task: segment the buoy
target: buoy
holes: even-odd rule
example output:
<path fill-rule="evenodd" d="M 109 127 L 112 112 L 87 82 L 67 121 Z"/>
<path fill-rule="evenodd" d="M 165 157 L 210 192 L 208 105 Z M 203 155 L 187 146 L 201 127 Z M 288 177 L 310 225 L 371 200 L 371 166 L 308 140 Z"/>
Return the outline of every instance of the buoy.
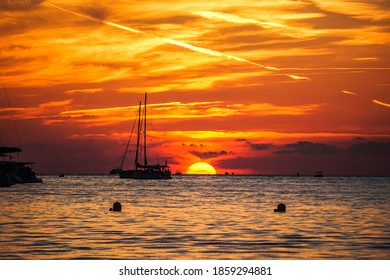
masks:
<path fill-rule="evenodd" d="M 278 203 L 277 209 L 274 209 L 274 212 L 286 212 L 286 205 L 282 203 L 280 203 L 279 205 Z"/>
<path fill-rule="evenodd" d="M 122 207 L 120 202 L 116 202 L 113 204 L 113 208 L 110 208 L 109 211 L 116 211 L 121 212 L 121 209 Z"/>

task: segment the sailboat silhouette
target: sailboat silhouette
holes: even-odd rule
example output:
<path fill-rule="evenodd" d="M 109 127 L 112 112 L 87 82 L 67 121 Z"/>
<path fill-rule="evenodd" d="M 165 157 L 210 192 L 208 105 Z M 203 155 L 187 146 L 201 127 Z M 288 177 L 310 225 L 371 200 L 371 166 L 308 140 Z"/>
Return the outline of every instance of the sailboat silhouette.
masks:
<path fill-rule="evenodd" d="M 136 122 L 137 120 L 137 138 L 136 151 L 134 165 L 134 170 L 122 170 L 120 167 L 119 174 L 120 178 L 125 179 L 172 179 L 170 168 L 165 161 L 165 164 L 149 164 L 147 156 L 147 109 L 147 93 L 145 93 L 144 104 L 144 108 L 142 113 L 142 104 L 140 101 Z M 141 149 L 144 152 L 141 155 Z M 141 157 L 143 159 L 141 162 Z M 123 159 L 122 162 L 123 165 Z"/>

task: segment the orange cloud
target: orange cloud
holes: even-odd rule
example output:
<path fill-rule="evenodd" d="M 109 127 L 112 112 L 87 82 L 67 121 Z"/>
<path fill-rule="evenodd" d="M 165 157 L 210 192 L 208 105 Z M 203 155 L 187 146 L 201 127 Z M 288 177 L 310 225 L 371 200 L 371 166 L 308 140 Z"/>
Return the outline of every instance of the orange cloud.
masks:
<path fill-rule="evenodd" d="M 211 102 L 196 102 L 188 103 L 174 102 L 148 105 L 148 119 L 155 120 L 172 120 L 176 119 L 181 120 L 190 119 L 224 117 L 228 116 L 239 115 L 300 115 L 312 113 L 321 108 L 322 105 L 312 104 L 293 106 L 279 106 L 267 103 L 259 104 L 253 104 L 245 106 L 242 104 L 231 104 L 220 101 L 215 101 Z M 62 112 L 58 114 L 76 119 L 74 121 L 98 125 L 102 123 L 111 122 L 119 122 L 128 120 L 134 117 L 139 106 L 128 106 L 124 107 L 119 107 L 92 109 L 74 110 Z M 88 116 L 88 119 L 83 118 Z"/>
<path fill-rule="evenodd" d="M 376 104 L 381 105 L 386 107 L 390 107 L 390 104 L 377 100 L 376 101 L 375 99 L 371 101 L 374 102 Z"/>
<path fill-rule="evenodd" d="M 60 101 L 56 101 L 43 103 L 38 105 L 39 108 L 47 109 L 49 108 L 53 108 L 62 107 L 71 104 L 73 101 L 73 99 L 68 99 L 66 100 Z"/>
<path fill-rule="evenodd" d="M 52 6 L 61 10 L 81 17 L 100 22 L 104 24 L 118 28 L 132 33 L 143 34 L 162 42 L 177 46 L 194 51 L 200 53 L 212 56 L 219 57 L 246 63 L 265 69 L 271 71 L 279 71 L 278 67 L 268 66 L 240 57 L 235 55 L 226 54 L 219 51 L 214 50 L 207 48 L 196 46 L 188 43 L 173 39 L 154 35 L 146 32 L 115 23 L 109 21 L 101 20 L 65 9 L 56 5 L 49 3 Z M 284 75 L 295 80 L 304 80 L 310 78 L 289 74 Z M 277 25 L 276 23 L 272 25 Z"/>
<path fill-rule="evenodd" d="M 342 90 L 342 94 L 343 93 L 351 95 L 358 95 L 356 93 L 346 90 Z"/>
<path fill-rule="evenodd" d="M 13 118 L 22 120 L 29 119 L 44 119 L 48 118 L 49 119 L 55 117 L 61 110 L 70 105 L 73 101 L 73 99 L 66 99 L 68 100 L 47 102 L 39 104 L 37 107 L 20 107 L 6 108 L 0 109 L 0 119 L 4 119 L 6 120 L 10 118 L 9 113 L 11 110 L 13 113 Z"/>
<path fill-rule="evenodd" d="M 307 28 L 290 26 L 276 22 L 264 21 L 253 19 L 241 17 L 237 15 L 224 13 L 220 12 L 204 11 L 197 11 L 192 13 L 209 19 L 225 20 L 224 21 L 240 24 L 252 24 L 257 25 L 263 28 L 268 29 L 274 30 L 274 32 L 278 32 L 290 37 L 299 38 L 303 38 L 316 36 L 320 35 L 318 31 Z M 306 15 L 306 18 L 316 17 L 323 16 L 322 14 L 315 14 Z M 289 17 L 295 19 L 300 18 L 300 16 L 297 15 Z"/>
<path fill-rule="evenodd" d="M 83 152 L 92 146 L 103 154 L 108 163 L 123 153 L 121 144 L 127 140 L 129 127 L 136 115 L 138 95 L 146 91 L 154 94 L 147 111 L 152 122 L 150 134 L 163 139 L 157 143 L 175 164 L 180 165 L 199 160 L 198 156 L 228 160 L 218 166 L 233 167 L 237 156 L 248 159 L 248 164 L 240 167 L 246 170 L 266 157 L 273 158 L 275 168 L 283 169 L 271 152 L 279 145 L 303 142 L 320 143 L 336 147 L 343 141 L 345 147 L 356 137 L 368 139 L 390 139 L 383 133 L 388 128 L 386 110 L 390 105 L 380 100 L 387 90 L 390 34 L 387 29 L 389 12 L 384 1 L 317 0 L 313 1 L 274 0 L 258 1 L 212 1 L 206 0 L 140 1 L 85 1 L 52 1 L 65 9 L 57 8 L 42 1 L 2 1 L 0 22 L 0 69 L 13 106 L 14 117 L 26 133 L 27 145 L 33 147 L 35 143 L 53 147 L 59 152 L 67 142 L 72 142 L 71 148 L 78 147 L 73 154 L 80 157 L 80 165 L 102 170 L 101 162 L 89 162 L 91 156 Z M 5 107 L 0 95 L 0 116 L 2 123 L 10 124 L 9 110 Z M 50 162 L 51 154 L 45 149 L 37 150 L 37 161 Z M 359 98 L 345 98 L 344 94 L 359 96 Z M 65 141 L 48 141 L 54 136 Z M 247 139 L 241 143 L 235 139 Z"/>
<path fill-rule="evenodd" d="M 312 0 L 318 7 L 327 11 L 343 14 L 349 15 L 359 19 L 374 20 L 383 20 L 390 19 L 390 12 L 384 8 L 379 7 L 373 3 L 364 3 L 355 1 L 343 0 Z"/>
<path fill-rule="evenodd" d="M 295 80 L 310 80 L 310 78 L 302 76 L 294 75 L 286 75 L 289 77 Z"/>
<path fill-rule="evenodd" d="M 70 90 L 66 90 L 65 93 L 70 94 L 80 94 L 78 93 L 84 94 L 84 93 L 88 94 L 92 94 L 101 92 L 105 91 L 101 88 L 90 88 L 88 89 L 78 89 Z"/>

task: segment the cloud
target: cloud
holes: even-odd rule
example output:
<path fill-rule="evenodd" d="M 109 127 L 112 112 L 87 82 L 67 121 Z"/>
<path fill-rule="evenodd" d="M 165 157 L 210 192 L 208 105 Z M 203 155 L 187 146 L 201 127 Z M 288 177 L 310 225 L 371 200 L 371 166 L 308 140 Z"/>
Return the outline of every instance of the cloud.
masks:
<path fill-rule="evenodd" d="M 312 80 L 309 78 L 304 76 L 292 75 L 288 74 L 285 76 L 287 76 L 295 80 Z"/>
<path fill-rule="evenodd" d="M 246 18 L 238 16 L 238 15 L 219 12 L 205 11 L 198 11 L 192 13 L 208 19 L 222 20 L 228 22 L 240 24 L 251 24 L 259 26 L 265 29 L 271 29 L 286 36 L 296 38 L 303 38 L 307 37 L 318 36 L 319 32 L 317 31 L 311 30 L 307 28 L 299 27 L 294 27 L 279 23 L 275 22 L 267 21 L 262 21 L 254 19 Z M 311 17 L 318 17 L 325 16 L 322 14 L 313 14 L 312 12 Z"/>
<path fill-rule="evenodd" d="M 149 104 L 147 108 L 150 108 L 149 119 L 174 119 L 197 118 L 222 117 L 238 113 L 235 110 L 230 108 L 224 108 L 222 102 L 218 101 L 211 102 L 193 102 L 189 103 L 173 102 L 154 104 Z M 113 119 L 117 118 L 118 122 L 129 118 L 129 112 L 134 112 L 138 109 L 138 105 L 134 105 L 132 106 L 127 106 L 104 108 L 88 109 L 74 110 L 61 112 L 61 115 L 65 115 L 74 118 L 78 118 L 86 116 L 94 117 L 98 122 L 100 118 L 109 117 Z"/>
<path fill-rule="evenodd" d="M 4 0 L 0 1 L 0 10 L 25 10 L 34 8 L 41 3 L 45 1 L 43 0 Z"/>
<path fill-rule="evenodd" d="M 193 143 L 187 144 L 183 143 L 180 145 L 184 146 L 188 146 L 187 145 L 191 147 L 195 147 L 198 146 L 198 145 Z M 200 145 L 199 146 L 203 147 L 205 145 L 201 144 L 198 144 Z"/>
<path fill-rule="evenodd" d="M 226 155 L 229 153 L 227 152 L 223 150 L 222 150 L 218 152 L 216 151 L 212 151 L 202 152 L 194 151 L 190 151 L 190 153 L 202 159 L 206 159 L 219 157 L 220 156 Z"/>
<path fill-rule="evenodd" d="M 199 53 L 204 54 L 215 57 L 224 58 L 228 60 L 232 60 L 253 65 L 258 67 L 272 72 L 281 70 L 279 68 L 271 66 L 264 65 L 238 56 L 228 54 L 218 51 L 207 48 L 197 46 L 185 42 L 170 38 L 158 36 L 141 30 L 136 29 L 123 25 L 112 22 L 99 19 L 95 17 L 74 12 L 61 7 L 51 3 L 48 3 L 52 6 L 60 10 L 85 18 L 89 19 L 93 21 L 97 21 L 110 26 L 123 30 L 138 34 L 142 34 L 148 37 L 161 42 L 177 46 Z M 310 80 L 310 78 L 291 74 L 281 74 L 292 79 L 297 80 Z"/>
<path fill-rule="evenodd" d="M 322 104 L 307 104 L 291 106 L 281 106 L 268 103 L 254 103 L 245 107 L 245 111 L 250 112 L 254 115 L 304 115 L 313 113 L 321 108 Z"/>
<path fill-rule="evenodd" d="M 42 103 L 35 107 L 16 107 L 8 109 L 9 108 L 0 108 L 0 119 L 9 119 L 9 111 L 12 110 L 14 119 L 45 119 L 45 122 L 51 121 L 52 119 L 58 117 L 59 111 L 71 105 L 74 100 L 72 99 L 65 99 L 67 100 L 47 102 Z"/>
<path fill-rule="evenodd" d="M 311 0 L 315 5 L 321 9 L 324 10 L 335 13 L 344 14 L 358 19 L 362 19 L 374 21 L 379 20 L 386 20 L 390 18 L 390 12 L 384 8 L 381 8 L 380 6 L 373 3 L 358 3 L 358 1 L 342 0 Z M 375 2 L 380 2 L 379 0 Z"/>
<path fill-rule="evenodd" d="M 62 107 L 71 104 L 73 101 L 73 99 L 65 99 L 67 100 L 57 101 L 47 102 L 40 104 L 39 103 L 39 108 L 51 108 Z"/>
<path fill-rule="evenodd" d="M 108 17 L 109 13 L 109 11 L 105 8 L 101 6 L 97 3 L 96 2 L 94 6 L 86 6 L 81 8 L 81 11 L 86 14 L 94 18 L 102 21 L 106 19 Z"/>
<path fill-rule="evenodd" d="M 341 92 L 346 94 L 353 95 L 358 95 L 356 93 L 346 90 L 342 90 Z"/>
<path fill-rule="evenodd" d="M 50 5 L 56 8 L 69 13 L 85 18 L 89 19 L 93 21 L 98 21 L 104 24 L 120 29 L 134 33 L 142 34 L 150 36 L 159 41 L 169 44 L 174 45 L 200 53 L 206 54 L 211 56 L 220 57 L 237 61 L 242 62 L 248 63 L 268 70 L 274 71 L 278 71 L 279 69 L 269 66 L 259 64 L 252 61 L 247 60 L 243 58 L 235 56 L 222 53 L 218 51 L 196 46 L 180 41 L 174 39 L 157 36 L 149 33 L 119 24 L 113 22 L 102 20 L 93 16 L 86 16 L 86 15 L 74 12 L 50 3 Z"/>
<path fill-rule="evenodd" d="M 103 138 L 107 138 L 113 135 L 109 135 L 104 133 L 88 133 L 84 134 L 73 134 L 68 136 L 68 139 L 92 139 Z M 117 133 L 116 135 L 115 133 L 115 137 L 118 137 Z M 112 138 L 114 138 L 113 136 Z"/>
<path fill-rule="evenodd" d="M 285 145 L 283 150 L 280 150 L 273 153 L 278 154 L 291 154 L 312 155 L 325 155 L 334 154 L 340 151 L 337 147 L 321 143 L 314 143 L 305 141 L 301 141 L 299 142 Z"/>
<path fill-rule="evenodd" d="M 360 61 L 376 61 L 379 59 L 376 57 L 358 57 L 353 60 Z"/>
<path fill-rule="evenodd" d="M 245 115 L 301 115 L 310 114 L 320 108 L 320 105 L 312 104 L 293 106 L 279 106 L 267 103 L 261 104 L 254 103 L 245 107 L 240 104 L 228 104 L 222 101 L 211 101 L 209 102 L 191 102 L 187 103 L 177 102 L 172 102 L 153 104 L 148 104 L 149 112 L 149 119 L 155 119 L 159 120 L 166 119 L 175 119 L 179 120 L 190 119 L 199 119 Z M 108 119 L 112 122 L 124 121 L 129 118 L 129 113 L 137 111 L 138 105 L 133 106 L 126 106 L 106 108 L 96 108 L 64 111 L 59 114 L 73 118 L 78 118 L 82 122 L 86 121 L 83 117 L 88 117 L 88 123 L 100 122 L 104 119 Z"/>
<path fill-rule="evenodd" d="M 372 100 L 373 103 L 387 107 L 390 107 L 390 104 L 383 102 L 382 102 L 378 100 L 374 100 L 376 99 Z"/>
<path fill-rule="evenodd" d="M 351 153 L 368 154 L 377 154 L 386 155 L 390 154 L 390 142 L 385 143 L 375 142 L 368 142 L 364 143 L 361 143 L 355 144 L 351 146 L 347 149 L 347 152 Z"/>
<path fill-rule="evenodd" d="M 272 145 L 273 144 L 259 144 L 253 143 L 249 141 L 246 142 L 246 143 L 251 149 L 252 150 L 256 151 L 265 150 L 269 149 Z"/>
<path fill-rule="evenodd" d="M 84 89 L 78 89 L 70 90 L 66 90 L 65 93 L 70 94 L 92 94 L 101 92 L 105 91 L 101 88 L 88 88 Z"/>

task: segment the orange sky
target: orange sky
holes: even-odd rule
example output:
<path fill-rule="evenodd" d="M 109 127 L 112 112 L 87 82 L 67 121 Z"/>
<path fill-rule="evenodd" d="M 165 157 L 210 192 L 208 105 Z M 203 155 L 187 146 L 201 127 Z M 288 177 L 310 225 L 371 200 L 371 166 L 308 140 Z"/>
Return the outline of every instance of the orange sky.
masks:
<path fill-rule="evenodd" d="M 35 170 L 42 173 L 107 173 L 114 165 L 119 165 L 136 113 L 138 101 L 142 100 L 145 90 L 149 93 L 149 122 L 151 146 L 158 146 L 157 153 L 161 162 L 167 159 L 173 171 L 185 171 L 193 162 L 204 161 L 210 163 L 218 172 L 255 173 L 311 174 L 320 169 L 326 174 L 390 175 L 388 168 L 390 153 L 390 2 L 385 0 L 321 0 L 223 1 L 145 1 L 8 0 L 0 2 L 0 71 L 10 100 L 12 115 L 3 88 L 0 95 L 0 145 L 19 145 L 11 115 L 15 118 L 23 150 L 20 159 L 37 161 Z M 131 150 L 126 167 L 131 168 Z"/>

